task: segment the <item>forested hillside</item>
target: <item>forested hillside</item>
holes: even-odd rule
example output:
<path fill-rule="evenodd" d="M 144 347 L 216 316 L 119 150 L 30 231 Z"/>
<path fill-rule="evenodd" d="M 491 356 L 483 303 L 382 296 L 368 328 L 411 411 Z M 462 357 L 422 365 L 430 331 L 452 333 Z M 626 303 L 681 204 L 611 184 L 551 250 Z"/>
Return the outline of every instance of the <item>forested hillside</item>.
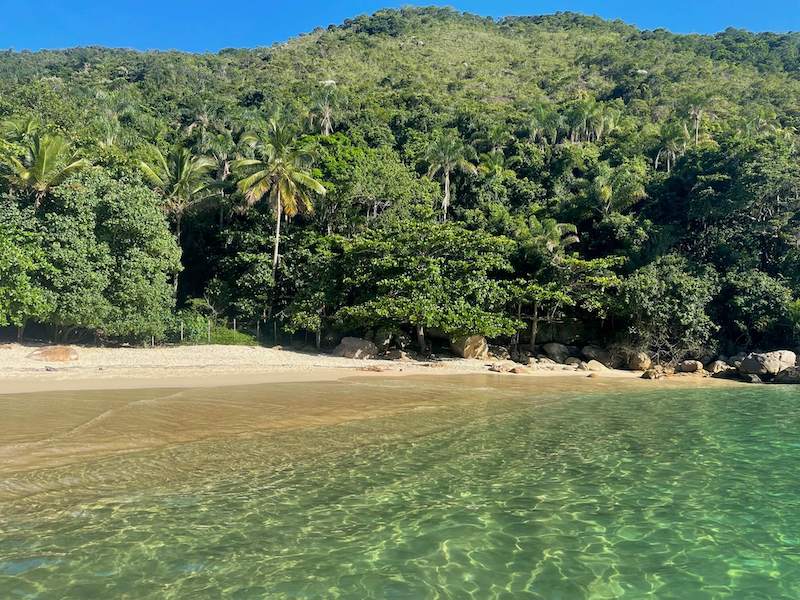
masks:
<path fill-rule="evenodd" d="M 450 336 L 479 333 L 513 344 L 542 342 L 554 337 L 645 350 L 666 360 L 746 349 L 798 345 L 800 317 L 800 34 L 754 34 L 732 29 L 715 36 L 681 36 L 573 14 L 493 20 L 436 8 L 378 12 L 268 48 L 200 55 L 87 48 L 32 53 L 0 52 L 0 326 L 10 335 L 123 342 L 176 341 L 181 322 L 188 337 L 204 338 L 206 318 L 260 325 L 281 341 L 298 332 L 331 344 L 340 335 L 379 329 L 401 332 L 425 347 L 431 331 Z"/>

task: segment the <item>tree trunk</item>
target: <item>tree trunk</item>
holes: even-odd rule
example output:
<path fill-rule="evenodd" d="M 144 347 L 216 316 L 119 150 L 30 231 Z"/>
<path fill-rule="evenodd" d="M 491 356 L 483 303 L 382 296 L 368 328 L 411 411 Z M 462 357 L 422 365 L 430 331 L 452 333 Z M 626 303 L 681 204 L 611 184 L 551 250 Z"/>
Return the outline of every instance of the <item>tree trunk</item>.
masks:
<path fill-rule="evenodd" d="M 512 347 L 515 351 L 518 349 L 520 337 L 520 333 L 518 329 L 514 334 L 512 341 Z M 517 319 L 520 320 L 521 318 L 521 313 L 522 303 L 518 301 L 517 306 Z"/>
<path fill-rule="evenodd" d="M 315 345 L 318 352 L 321 348 L 322 327 L 321 326 L 317 328 L 315 338 Z"/>
<path fill-rule="evenodd" d="M 421 353 L 425 354 L 426 350 L 426 344 L 425 340 L 424 327 L 421 325 L 416 325 L 416 330 L 417 342 Z"/>
<path fill-rule="evenodd" d="M 279 189 L 277 193 L 276 220 L 276 228 L 274 240 L 273 265 L 273 285 L 275 284 L 277 272 L 279 256 L 280 230 L 281 230 L 282 202 L 280 191 Z"/>
<path fill-rule="evenodd" d="M 24 331 L 27 323 L 25 320 L 17 329 L 17 342 L 21 344 L 23 340 L 24 336 Z"/>
<path fill-rule="evenodd" d="M 182 257 L 182 217 L 179 212 L 176 216 L 176 241 Z M 174 293 L 177 295 L 179 284 L 179 279 L 180 271 L 177 271 L 174 275 L 173 279 L 173 283 Z"/>
<path fill-rule="evenodd" d="M 442 204 L 442 218 L 443 222 L 447 222 L 447 215 L 450 202 L 450 175 L 449 171 L 445 170 L 444 175 L 444 196 Z"/>
<path fill-rule="evenodd" d="M 533 307 L 533 313 L 531 321 L 531 328 L 530 351 L 535 353 L 536 338 L 538 333 L 539 315 L 538 317 L 539 309 L 539 302 L 535 301 Z"/>

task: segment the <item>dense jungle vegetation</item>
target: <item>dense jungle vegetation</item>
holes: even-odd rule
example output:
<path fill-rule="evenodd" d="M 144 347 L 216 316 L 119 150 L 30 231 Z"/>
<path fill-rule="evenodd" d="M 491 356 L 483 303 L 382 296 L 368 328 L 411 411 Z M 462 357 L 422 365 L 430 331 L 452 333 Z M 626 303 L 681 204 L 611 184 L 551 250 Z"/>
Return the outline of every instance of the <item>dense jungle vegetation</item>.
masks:
<path fill-rule="evenodd" d="M 388 327 L 425 346 L 431 332 L 450 335 L 480 333 L 508 343 L 533 343 L 559 336 L 643 349 L 667 358 L 749 348 L 797 345 L 800 321 L 800 34 L 755 34 L 732 29 L 714 36 L 681 36 L 573 14 L 495 20 L 435 8 L 380 11 L 261 50 L 224 50 L 213 55 L 83 48 L 62 51 L 0 52 L 0 325 L 8 335 L 111 342 L 175 341 L 180 321 L 191 339 L 205 336 L 205 321 L 256 323 L 282 339 L 297 331 L 325 345 L 344 334 Z"/>

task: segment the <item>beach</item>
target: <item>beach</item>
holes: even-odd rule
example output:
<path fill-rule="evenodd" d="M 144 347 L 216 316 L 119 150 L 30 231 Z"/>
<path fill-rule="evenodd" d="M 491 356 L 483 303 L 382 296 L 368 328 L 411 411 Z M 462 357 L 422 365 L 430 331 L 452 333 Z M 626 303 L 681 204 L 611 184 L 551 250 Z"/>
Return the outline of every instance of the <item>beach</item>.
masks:
<path fill-rule="evenodd" d="M 488 373 L 489 366 L 500 361 L 491 358 L 485 360 L 438 357 L 428 360 L 414 360 L 352 359 L 336 357 L 327 354 L 251 346 L 232 346 L 210 345 L 144 348 L 124 347 L 115 348 L 75 347 L 78 359 L 66 361 L 45 361 L 30 357 L 39 347 L 29 345 L 9 344 L 0 347 L 0 394 L 70 390 L 209 387 L 273 383 L 332 381 L 354 375 L 373 376 L 394 376 L 416 374 L 454 375 Z M 548 367 L 531 368 L 524 374 L 492 374 L 498 377 L 586 377 L 590 374 L 562 364 Z M 598 378 L 637 378 L 641 373 L 628 371 L 608 370 L 596 374 Z"/>

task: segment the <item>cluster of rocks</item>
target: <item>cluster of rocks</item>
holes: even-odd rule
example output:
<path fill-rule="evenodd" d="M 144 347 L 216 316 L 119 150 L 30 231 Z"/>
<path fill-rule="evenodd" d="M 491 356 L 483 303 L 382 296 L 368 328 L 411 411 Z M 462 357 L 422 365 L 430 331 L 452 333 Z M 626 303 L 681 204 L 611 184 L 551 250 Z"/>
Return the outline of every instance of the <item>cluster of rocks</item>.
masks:
<path fill-rule="evenodd" d="M 673 368 L 656 365 L 645 371 L 642 378 L 649 379 L 659 379 L 676 374 L 690 374 L 718 378 L 739 380 L 751 383 L 759 383 L 768 382 L 784 384 L 800 384 L 800 365 L 794 352 L 787 350 L 778 350 L 773 352 L 741 354 L 730 357 L 723 356 L 705 363 L 698 360 L 685 360 L 679 363 Z"/>

